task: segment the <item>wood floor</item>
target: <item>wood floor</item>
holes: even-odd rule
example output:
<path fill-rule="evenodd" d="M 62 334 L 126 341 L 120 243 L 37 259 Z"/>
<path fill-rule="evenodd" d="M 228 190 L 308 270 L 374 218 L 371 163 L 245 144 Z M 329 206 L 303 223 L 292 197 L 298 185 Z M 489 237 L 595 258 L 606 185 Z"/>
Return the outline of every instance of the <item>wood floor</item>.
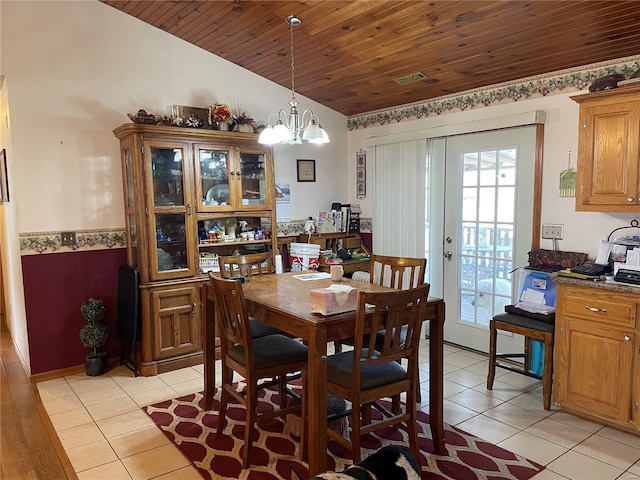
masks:
<path fill-rule="evenodd" d="M 0 394 L 1 398 L 0 421 L 1 428 L 0 451 L 0 478 L 7 480 L 61 480 L 68 479 L 77 480 L 77 477 L 58 439 L 48 418 L 44 412 L 41 400 L 34 385 L 31 384 L 21 364 L 8 331 L 2 323 L 0 335 Z"/>

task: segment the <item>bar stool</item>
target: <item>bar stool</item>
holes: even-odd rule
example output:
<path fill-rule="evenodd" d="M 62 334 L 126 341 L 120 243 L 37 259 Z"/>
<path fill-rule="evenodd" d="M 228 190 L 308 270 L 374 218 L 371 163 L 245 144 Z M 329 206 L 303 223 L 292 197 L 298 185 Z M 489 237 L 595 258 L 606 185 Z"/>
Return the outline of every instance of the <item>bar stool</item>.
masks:
<path fill-rule="evenodd" d="M 490 321 L 489 370 L 487 380 L 487 389 L 492 390 L 495 374 L 495 368 L 498 367 L 534 378 L 542 380 L 544 410 L 550 410 L 552 384 L 554 337 L 554 320 L 550 322 L 512 313 L 505 313 L 494 316 Z M 497 353 L 496 347 L 498 330 L 519 334 L 525 336 L 524 353 Z M 534 339 L 544 344 L 544 359 L 542 376 L 531 371 L 531 343 Z M 523 367 L 519 367 L 517 363 L 511 364 L 499 362 L 500 359 L 515 359 L 518 358 L 524 359 Z"/>

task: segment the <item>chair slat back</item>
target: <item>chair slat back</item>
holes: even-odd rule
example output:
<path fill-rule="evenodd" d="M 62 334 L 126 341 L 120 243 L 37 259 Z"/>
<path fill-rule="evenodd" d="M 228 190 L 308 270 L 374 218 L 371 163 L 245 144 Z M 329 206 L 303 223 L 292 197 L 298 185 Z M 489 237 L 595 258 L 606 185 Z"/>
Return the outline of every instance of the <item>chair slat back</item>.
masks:
<path fill-rule="evenodd" d="M 242 288 L 242 283 L 238 280 L 224 279 L 209 273 L 211 285 L 215 300 L 216 320 L 221 341 L 221 348 L 223 355 L 227 352 L 230 346 L 240 344 L 245 348 L 245 358 L 248 359 L 252 358 L 252 338 L 247 307 L 245 301 Z"/>
<path fill-rule="evenodd" d="M 370 282 L 400 290 L 414 288 L 424 283 L 427 259 L 422 258 L 397 257 L 372 254 L 370 258 L 370 266 L 369 270 L 370 278 Z"/>
<path fill-rule="evenodd" d="M 380 292 L 359 292 L 356 316 L 356 332 L 354 346 L 354 355 L 358 355 L 359 351 L 361 365 L 398 361 L 405 358 L 417 365 L 417 352 L 421 328 L 430 285 L 425 283 L 415 288 L 400 291 Z M 371 331 L 384 331 L 384 342 L 377 342 L 376 335 L 364 335 L 365 319 L 367 315 L 372 315 Z"/>
<path fill-rule="evenodd" d="M 222 277 L 226 278 L 237 275 L 241 275 L 247 277 L 254 275 L 260 276 L 264 274 L 269 274 L 273 273 L 272 262 L 271 255 L 267 252 L 263 253 L 259 253 L 230 256 L 219 256 L 219 261 L 220 273 Z"/>

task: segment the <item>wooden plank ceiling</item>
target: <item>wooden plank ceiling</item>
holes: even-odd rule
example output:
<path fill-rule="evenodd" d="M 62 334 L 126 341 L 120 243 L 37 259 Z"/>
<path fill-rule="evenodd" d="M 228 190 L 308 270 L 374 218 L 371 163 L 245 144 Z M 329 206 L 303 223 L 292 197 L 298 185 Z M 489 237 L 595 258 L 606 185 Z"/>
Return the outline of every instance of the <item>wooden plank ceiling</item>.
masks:
<path fill-rule="evenodd" d="M 303 23 L 294 29 L 295 91 L 345 115 L 352 115 L 429 99 L 475 88 L 573 67 L 640 54 L 640 5 L 639 1 L 518 1 L 369 1 L 276 1 L 100 0 L 105 3 L 287 88 L 291 88 L 290 32 L 284 17 L 296 14 Z M 428 78 L 403 85 L 396 84 L 392 79 L 422 71 Z"/>

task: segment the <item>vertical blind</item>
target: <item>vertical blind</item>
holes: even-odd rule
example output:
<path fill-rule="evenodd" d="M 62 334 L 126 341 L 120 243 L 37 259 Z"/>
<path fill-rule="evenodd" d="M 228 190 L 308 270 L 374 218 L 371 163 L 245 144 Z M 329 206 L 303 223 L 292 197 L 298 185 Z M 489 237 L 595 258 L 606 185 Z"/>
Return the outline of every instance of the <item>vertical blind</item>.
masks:
<path fill-rule="evenodd" d="M 427 154 L 431 141 L 426 138 L 398 143 L 375 146 L 374 163 L 373 217 L 375 221 L 373 232 L 374 254 L 423 258 L 425 254 L 425 191 Z"/>

